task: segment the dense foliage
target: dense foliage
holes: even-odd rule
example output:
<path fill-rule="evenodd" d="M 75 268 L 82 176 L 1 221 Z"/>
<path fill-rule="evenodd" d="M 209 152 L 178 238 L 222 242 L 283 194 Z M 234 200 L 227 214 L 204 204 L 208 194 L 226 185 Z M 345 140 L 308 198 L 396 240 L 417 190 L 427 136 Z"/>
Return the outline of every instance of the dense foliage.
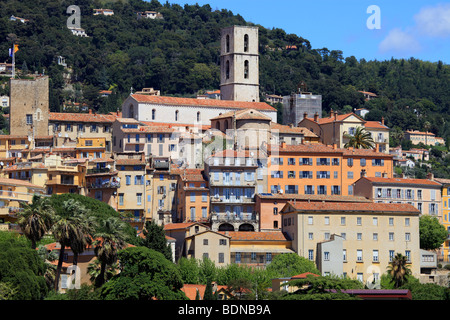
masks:
<path fill-rule="evenodd" d="M 162 4 L 156 0 L 149 1 L 137 0 L 120 1 L 80 0 L 36 0 L 9 0 L 0 2 L 0 61 L 8 61 L 8 49 L 12 44 L 7 35 L 15 34 L 18 39 L 19 50 L 16 54 L 17 68 L 49 74 L 51 78 L 51 107 L 53 111 L 60 110 L 64 100 L 86 102 L 90 107 L 104 111 L 115 111 L 132 88 L 139 90 L 144 87 L 159 89 L 163 95 L 194 95 L 200 90 L 219 89 L 219 41 L 220 29 L 232 25 L 252 25 L 240 16 L 226 9 L 195 5 Z M 336 110 L 350 110 L 363 107 L 370 109 L 369 120 L 380 120 L 383 115 L 387 125 L 392 128 L 424 130 L 426 121 L 430 124 L 429 130 L 450 141 L 450 92 L 448 88 L 450 77 L 450 67 L 441 61 L 434 62 L 422 61 L 414 58 L 379 61 L 368 61 L 351 56 L 346 58 L 341 50 L 324 48 L 313 49 L 311 43 L 299 35 L 286 33 L 282 28 L 269 28 L 259 25 L 260 79 L 261 93 L 286 95 L 296 91 L 301 80 L 306 83 L 308 91 L 323 95 L 323 109 L 326 114 L 332 108 Z M 90 37 L 86 38 L 73 36 L 66 26 L 69 15 L 66 11 L 69 5 L 78 5 L 81 10 L 81 26 Z M 136 11 L 155 10 L 163 14 L 163 20 L 137 19 Z M 64 77 L 64 68 L 56 63 L 59 55 L 63 56 L 71 70 L 68 82 Z M 110 8 L 114 10 L 114 16 L 93 15 L 93 8 Z M 375 92 L 380 98 L 365 102 L 360 90 Z M 97 90 L 112 89 L 114 93 L 108 98 L 100 98 Z M 27 18 L 29 22 L 8 21 L 11 15 Z M 297 47 L 288 50 L 286 46 Z"/>

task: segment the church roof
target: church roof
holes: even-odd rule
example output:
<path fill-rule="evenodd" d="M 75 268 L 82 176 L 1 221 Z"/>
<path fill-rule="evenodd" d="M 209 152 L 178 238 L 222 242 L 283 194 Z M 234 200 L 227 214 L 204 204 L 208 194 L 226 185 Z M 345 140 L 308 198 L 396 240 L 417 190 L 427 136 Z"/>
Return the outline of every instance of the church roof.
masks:
<path fill-rule="evenodd" d="M 276 112 L 276 109 L 264 102 L 254 102 L 236 101 L 228 100 L 206 99 L 187 98 L 175 97 L 162 96 L 148 95 L 134 94 L 130 96 L 138 102 L 144 103 L 168 105 L 187 106 L 209 107 L 218 108 L 243 109 L 253 109 L 261 111 L 271 111 Z"/>
<path fill-rule="evenodd" d="M 235 116 L 236 120 L 264 120 L 271 121 L 271 118 L 257 110 L 253 109 L 241 109 L 243 110 L 231 111 L 230 111 L 218 116 L 211 119 L 209 120 L 216 120 L 220 119 L 229 118 Z"/>

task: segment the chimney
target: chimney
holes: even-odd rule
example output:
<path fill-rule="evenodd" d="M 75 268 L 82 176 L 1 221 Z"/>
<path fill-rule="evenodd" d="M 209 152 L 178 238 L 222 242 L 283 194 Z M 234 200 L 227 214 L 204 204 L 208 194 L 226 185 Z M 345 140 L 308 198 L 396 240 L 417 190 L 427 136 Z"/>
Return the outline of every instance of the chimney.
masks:
<path fill-rule="evenodd" d="M 384 125 L 384 117 L 382 117 L 381 120 L 381 124 Z"/>
<path fill-rule="evenodd" d="M 318 120 L 318 118 L 319 116 L 317 111 L 314 115 L 314 121 L 317 122 Z"/>
<path fill-rule="evenodd" d="M 281 142 L 281 147 L 282 149 L 286 148 L 286 142 L 284 141 Z"/>
<path fill-rule="evenodd" d="M 332 146 L 335 151 L 337 149 L 337 145 L 335 142 Z"/>
<path fill-rule="evenodd" d="M 93 109 L 89 108 L 89 114 L 92 114 L 92 110 Z"/>
<path fill-rule="evenodd" d="M 304 119 L 307 118 L 307 112 L 304 112 L 303 117 Z"/>
<path fill-rule="evenodd" d="M 426 176 L 428 180 L 434 180 L 434 174 L 432 172 L 428 172 Z"/>
<path fill-rule="evenodd" d="M 388 176 L 387 172 L 383 172 L 382 177 L 384 178 L 388 178 Z"/>
<path fill-rule="evenodd" d="M 330 114 L 330 118 L 334 118 L 334 114 L 335 114 L 333 109 L 331 109 Z"/>

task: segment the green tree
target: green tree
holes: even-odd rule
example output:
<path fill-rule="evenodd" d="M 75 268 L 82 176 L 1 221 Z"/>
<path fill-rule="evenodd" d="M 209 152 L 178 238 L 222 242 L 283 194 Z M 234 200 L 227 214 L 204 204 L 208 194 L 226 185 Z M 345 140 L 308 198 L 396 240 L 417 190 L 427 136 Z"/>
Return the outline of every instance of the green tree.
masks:
<path fill-rule="evenodd" d="M 387 268 L 388 273 L 390 276 L 395 288 L 398 288 L 407 282 L 408 278 L 411 274 L 410 266 L 408 262 L 406 257 L 399 253 L 397 253 L 394 257 L 390 263 Z"/>
<path fill-rule="evenodd" d="M 164 228 L 158 225 L 153 221 L 147 221 L 143 230 L 144 239 L 141 239 L 140 245 L 152 249 L 161 253 L 170 261 L 172 261 L 172 252 L 170 246 L 167 242 L 165 235 Z"/>
<path fill-rule="evenodd" d="M 302 257 L 295 253 L 286 253 L 275 256 L 270 264 L 266 268 L 268 273 L 271 278 L 289 277 L 300 274 L 308 272 L 316 274 L 320 274 L 319 270 L 315 266 L 314 262 Z"/>
<path fill-rule="evenodd" d="M 101 296 L 107 300 L 150 300 L 154 299 L 163 300 L 186 300 L 187 298 L 181 290 L 183 285 L 179 271 L 176 265 L 169 261 L 160 253 L 145 247 L 130 247 L 119 252 L 118 256 L 121 266 L 121 272 L 115 276 L 101 288 Z"/>
<path fill-rule="evenodd" d="M 85 221 L 83 221 L 82 216 L 75 214 L 68 210 L 73 209 L 73 204 L 71 200 L 64 202 L 64 206 L 67 210 L 60 212 L 56 215 L 55 223 L 52 228 L 52 233 L 56 241 L 59 242 L 60 246 L 58 263 L 56 271 L 54 289 L 56 293 L 58 291 L 60 276 L 66 247 L 68 247 L 76 241 L 81 241 L 76 239 L 81 239 L 85 236 L 84 231 L 84 225 Z"/>
<path fill-rule="evenodd" d="M 215 300 L 215 295 L 214 297 L 212 286 L 211 279 L 207 279 L 205 290 L 203 298 L 203 300 Z"/>
<path fill-rule="evenodd" d="M 419 219 L 420 248 L 426 250 L 434 250 L 440 248 L 440 247 L 448 237 L 448 232 L 445 227 L 441 224 L 437 218 L 427 215 L 422 215 Z"/>
<path fill-rule="evenodd" d="M 95 253 L 101 264 L 100 274 L 96 279 L 95 286 L 100 287 L 104 284 L 106 279 L 105 276 L 107 265 L 111 265 L 117 261 L 118 251 L 125 247 L 126 243 L 125 244 L 126 235 L 124 231 L 125 229 L 125 224 L 118 218 L 111 217 L 102 221 L 98 230 L 94 236 L 95 240 L 93 244 Z"/>
<path fill-rule="evenodd" d="M 25 236 L 31 241 L 31 248 L 36 249 L 37 242 L 42 239 L 45 234 L 50 231 L 55 218 L 54 211 L 48 198 L 37 195 L 33 195 L 31 203 L 20 202 L 20 206 L 23 210 L 19 212 L 17 222 Z"/>
<path fill-rule="evenodd" d="M 46 266 L 44 262 L 39 256 L 36 250 L 29 247 L 29 243 L 24 242 L 21 238 L 8 235 L 9 232 L 0 232 L 0 277 L 1 291 L 0 295 L 7 297 L 14 300 L 39 300 L 46 296 L 48 291 L 44 276 Z"/>
<path fill-rule="evenodd" d="M 375 144 L 373 139 L 370 133 L 363 127 L 357 127 L 354 134 L 353 135 L 349 134 L 344 134 L 344 138 L 348 139 L 348 142 L 345 143 L 344 148 L 347 148 L 352 147 L 356 149 L 370 149 L 374 148 Z"/>

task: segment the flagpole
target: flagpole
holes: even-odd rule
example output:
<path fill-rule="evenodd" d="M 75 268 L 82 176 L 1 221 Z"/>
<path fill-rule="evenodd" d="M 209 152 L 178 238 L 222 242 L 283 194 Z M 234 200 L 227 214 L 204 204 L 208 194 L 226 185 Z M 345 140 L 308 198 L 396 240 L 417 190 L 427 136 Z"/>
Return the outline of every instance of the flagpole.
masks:
<path fill-rule="evenodd" d="M 15 44 L 13 41 L 12 56 L 12 79 L 16 78 L 15 77 Z"/>

